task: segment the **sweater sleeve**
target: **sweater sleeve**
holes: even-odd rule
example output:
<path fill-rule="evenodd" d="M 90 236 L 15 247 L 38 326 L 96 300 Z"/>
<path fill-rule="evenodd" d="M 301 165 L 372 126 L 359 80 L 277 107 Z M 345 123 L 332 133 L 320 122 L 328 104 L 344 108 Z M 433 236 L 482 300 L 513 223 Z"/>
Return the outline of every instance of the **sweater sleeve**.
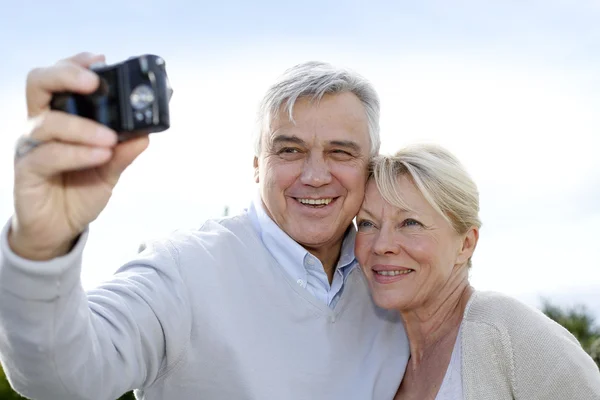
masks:
<path fill-rule="evenodd" d="M 591 358 L 583 349 L 575 337 L 563 327 L 537 310 L 518 310 L 519 306 L 514 306 L 515 317 L 524 316 L 521 321 L 523 325 L 519 326 L 515 323 L 511 324 L 509 332 L 512 346 L 509 354 L 513 357 L 515 385 L 514 392 L 516 400 L 557 399 L 583 400 L 600 399 L 600 372 L 597 366 Z"/>
<path fill-rule="evenodd" d="M 576 338 L 563 327 L 546 316 L 540 311 L 502 294 L 479 292 L 466 316 L 465 342 L 463 350 L 464 360 L 464 385 L 468 394 L 467 398 L 478 399 L 548 400 L 553 399 L 585 400 L 600 399 L 600 373 L 598 367 L 591 358 L 582 348 Z"/>
<path fill-rule="evenodd" d="M 21 259 L 8 248 L 7 235 L 10 221 L 0 234 L 0 359 L 8 379 L 14 389 L 26 397 L 49 399 L 102 399 L 113 400 L 129 390 L 147 387 L 163 377 L 181 359 L 189 339 L 191 324 L 191 313 L 185 284 L 178 268 L 177 251 L 169 241 L 158 242 L 146 247 L 135 260 L 123 265 L 109 281 L 86 293 L 82 288 L 80 276 L 83 251 L 88 233 L 83 234 L 69 254 L 46 262 L 39 262 Z"/>

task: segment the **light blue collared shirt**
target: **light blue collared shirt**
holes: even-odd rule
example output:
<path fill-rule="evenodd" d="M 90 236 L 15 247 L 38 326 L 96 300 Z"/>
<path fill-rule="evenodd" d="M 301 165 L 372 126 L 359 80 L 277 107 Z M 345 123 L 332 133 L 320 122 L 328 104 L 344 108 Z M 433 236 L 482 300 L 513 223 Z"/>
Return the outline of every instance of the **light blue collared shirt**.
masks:
<path fill-rule="evenodd" d="M 353 224 L 347 232 L 342 244 L 341 253 L 331 285 L 319 259 L 310 253 L 283 231 L 266 213 L 260 195 L 256 195 L 249 209 L 249 215 L 265 246 L 282 268 L 295 280 L 297 284 L 306 289 L 318 299 L 333 309 L 342 293 L 345 281 L 350 272 L 358 265 L 354 255 L 354 246 L 356 231 Z"/>

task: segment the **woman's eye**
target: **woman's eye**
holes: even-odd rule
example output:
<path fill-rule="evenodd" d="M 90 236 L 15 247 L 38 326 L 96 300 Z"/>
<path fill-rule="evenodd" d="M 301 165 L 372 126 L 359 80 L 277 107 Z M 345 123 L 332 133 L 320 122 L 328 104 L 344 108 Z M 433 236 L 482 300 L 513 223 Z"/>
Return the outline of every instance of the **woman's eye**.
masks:
<path fill-rule="evenodd" d="M 419 222 L 413 219 L 409 219 L 411 218 L 407 219 L 403 222 L 403 226 L 421 226 L 423 225 Z"/>
<path fill-rule="evenodd" d="M 357 224 L 357 226 L 359 230 L 363 229 L 367 229 L 370 228 L 374 226 L 372 222 L 367 220 L 359 220 Z"/>

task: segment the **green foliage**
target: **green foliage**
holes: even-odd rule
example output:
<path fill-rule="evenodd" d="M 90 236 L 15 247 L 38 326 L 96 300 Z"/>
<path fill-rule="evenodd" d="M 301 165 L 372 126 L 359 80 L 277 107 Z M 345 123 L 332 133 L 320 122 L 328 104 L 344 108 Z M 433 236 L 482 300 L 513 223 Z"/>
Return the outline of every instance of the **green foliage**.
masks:
<path fill-rule="evenodd" d="M 13 391 L 8 382 L 2 369 L 0 367 L 0 400 L 26 400 L 25 398 L 19 395 Z M 119 400 L 135 400 L 133 392 L 129 392 L 118 399 Z"/>
<path fill-rule="evenodd" d="M 575 336 L 581 344 L 583 348 L 594 360 L 600 368 L 600 327 L 595 326 L 595 321 L 593 316 L 585 306 L 576 306 L 569 308 L 562 308 L 553 304 L 545 298 L 542 302 L 541 309 L 547 316 L 561 325 Z"/>
<path fill-rule="evenodd" d="M 1 367 L 0 370 L 0 400 L 22 400 L 25 399 L 17 394 L 17 393 L 13 391 L 8 382 Z"/>

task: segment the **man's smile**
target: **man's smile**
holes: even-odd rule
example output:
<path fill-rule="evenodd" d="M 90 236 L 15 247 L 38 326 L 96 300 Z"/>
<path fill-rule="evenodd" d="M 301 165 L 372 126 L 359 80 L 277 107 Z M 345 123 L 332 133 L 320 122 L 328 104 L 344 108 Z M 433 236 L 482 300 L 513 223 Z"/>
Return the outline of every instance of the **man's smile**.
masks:
<path fill-rule="evenodd" d="M 293 198 L 296 200 L 300 203 L 304 205 L 315 207 L 321 207 L 326 206 L 338 197 L 334 198 L 330 197 L 328 198 L 316 198 L 318 199 L 310 198 Z"/>

